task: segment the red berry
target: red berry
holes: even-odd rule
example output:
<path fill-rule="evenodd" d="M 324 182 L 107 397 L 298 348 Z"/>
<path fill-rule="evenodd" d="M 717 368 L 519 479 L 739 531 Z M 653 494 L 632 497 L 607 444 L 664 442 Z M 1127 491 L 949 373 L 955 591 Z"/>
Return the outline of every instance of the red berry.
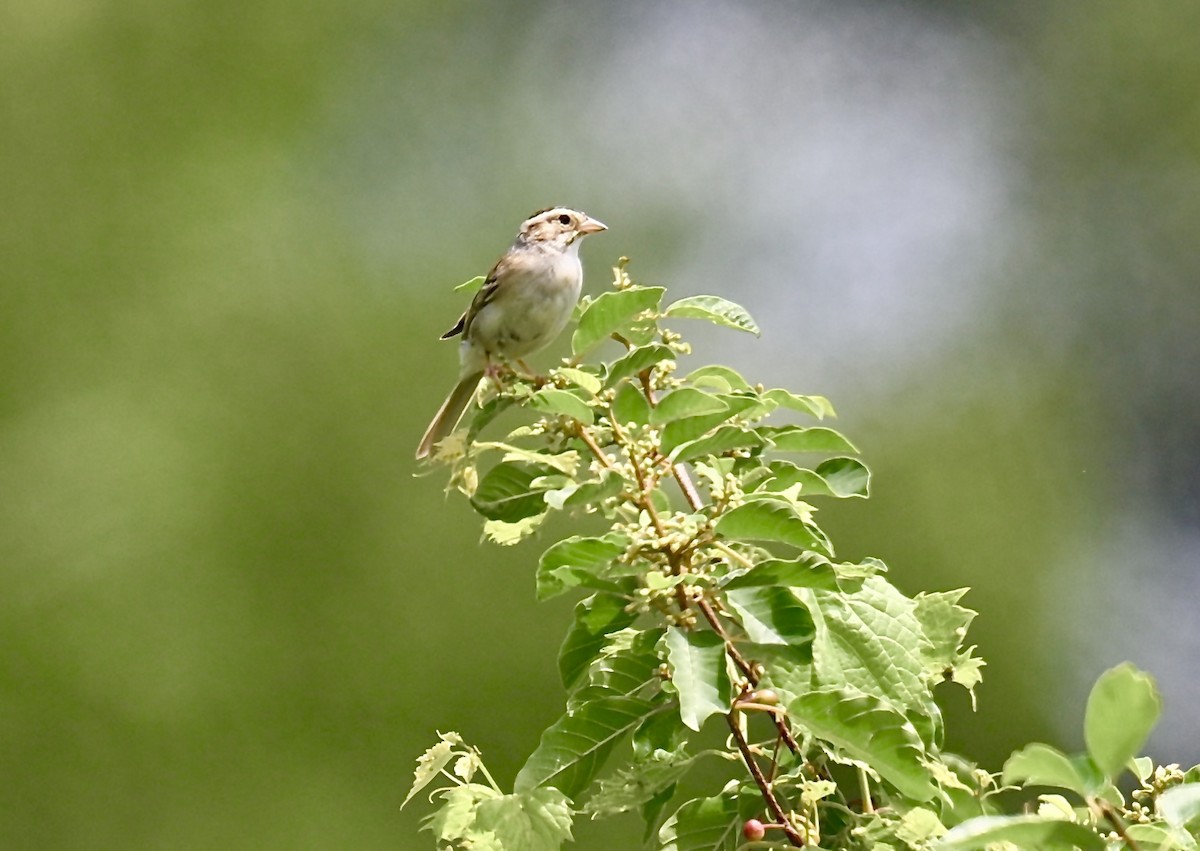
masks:
<path fill-rule="evenodd" d="M 743 833 L 747 840 L 752 841 L 759 841 L 763 839 L 765 835 L 765 828 L 762 822 L 756 819 L 748 819 L 743 826 Z"/>

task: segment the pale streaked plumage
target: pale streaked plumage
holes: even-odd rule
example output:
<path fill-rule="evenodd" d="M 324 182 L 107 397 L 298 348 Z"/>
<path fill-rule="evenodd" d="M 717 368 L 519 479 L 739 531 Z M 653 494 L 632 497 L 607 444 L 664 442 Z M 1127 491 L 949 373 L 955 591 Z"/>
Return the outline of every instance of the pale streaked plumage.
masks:
<path fill-rule="evenodd" d="M 581 293 L 582 271 L 578 253 L 582 237 L 607 229 L 605 225 L 581 212 L 558 206 L 535 213 L 523 223 L 513 245 L 492 269 L 464 314 L 442 339 L 462 334 L 459 380 L 427 428 L 415 455 L 419 459 L 427 457 L 436 443 L 453 431 L 475 392 L 480 378 L 497 362 L 516 360 L 547 346 L 563 330 Z"/>

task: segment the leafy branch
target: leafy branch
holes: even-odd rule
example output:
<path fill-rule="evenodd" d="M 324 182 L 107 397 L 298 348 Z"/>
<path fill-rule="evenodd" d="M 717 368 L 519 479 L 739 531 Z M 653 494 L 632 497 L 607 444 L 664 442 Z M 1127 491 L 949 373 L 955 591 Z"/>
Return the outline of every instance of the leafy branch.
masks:
<path fill-rule="evenodd" d="M 877 559 L 841 563 L 816 519 L 814 500 L 867 497 L 871 477 L 851 441 L 823 422 L 835 414 L 827 399 L 752 384 L 726 365 L 703 366 L 680 377 L 679 361 L 691 348 L 666 322 L 693 318 L 757 335 L 759 327 L 743 308 L 717 296 L 695 296 L 663 305 L 664 288 L 635 285 L 621 262 L 614 270 L 614 289 L 580 304 L 570 359 L 541 380 L 517 376 L 481 385 L 482 403 L 463 429 L 440 443 L 433 458 L 449 468 L 449 480 L 484 518 L 485 536 L 507 546 L 532 536 L 551 512 L 598 515 L 609 525 L 603 535 L 567 537 L 545 549 L 535 574 L 538 599 L 583 591 L 558 657 L 567 697 L 565 713 L 546 730 L 507 794 L 488 775 L 478 752 L 450 732 L 419 760 L 412 793 L 436 783 L 441 806 L 426 824 L 441 844 L 464 849 L 548 851 L 571 839 L 575 816 L 641 812 L 649 846 L 664 851 L 781 847 L 953 849 L 1013 843 L 1018 847 L 1196 848 L 1191 823 L 1200 810 L 1195 776 L 1134 759 L 1157 715 L 1157 696 L 1147 676 L 1122 667 L 1101 680 L 1088 711 L 1088 756 L 1072 758 L 1035 744 L 1012 757 L 999 782 L 1058 786 L 1081 801 L 1046 795 L 1036 815 L 1002 815 L 995 800 L 998 779 L 942 749 L 943 724 L 933 691 L 950 683 L 974 692 L 984 665 L 964 639 L 975 613 L 959 604 L 965 589 L 906 597 L 886 579 L 887 567 Z M 715 757 L 742 769 L 712 796 L 676 801 L 678 783 L 703 758 Z M 501 412 L 516 406 L 537 416 L 497 441 L 479 438 Z M 729 735 L 722 749 L 696 751 L 692 738 L 716 715 L 722 716 Z M 1145 799 L 1127 806 L 1113 782 L 1126 766 L 1135 766 Z M 620 346 L 610 359 L 595 356 L 609 340 Z"/>

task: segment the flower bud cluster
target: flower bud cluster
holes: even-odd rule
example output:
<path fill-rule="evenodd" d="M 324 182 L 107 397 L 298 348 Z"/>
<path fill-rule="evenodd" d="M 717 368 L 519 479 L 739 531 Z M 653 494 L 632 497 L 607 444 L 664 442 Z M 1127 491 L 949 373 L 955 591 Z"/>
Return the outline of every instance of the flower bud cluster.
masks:
<path fill-rule="evenodd" d="M 660 338 L 663 344 L 677 354 L 684 355 L 691 354 L 692 350 L 691 344 L 683 340 L 682 335 L 669 329 L 664 328 L 660 330 Z M 671 361 L 672 369 L 675 361 Z"/>
<path fill-rule="evenodd" d="M 1155 767 L 1152 775 L 1142 782 L 1142 788 L 1133 791 L 1132 796 L 1138 802 L 1149 803 L 1171 787 L 1182 784 L 1185 780 L 1185 774 L 1179 764 L 1173 763 L 1164 766 L 1160 765 Z"/>
<path fill-rule="evenodd" d="M 612 267 L 614 288 L 618 290 L 630 289 L 633 285 L 632 279 L 626 270 L 630 258 L 623 256 L 618 259 L 616 266 Z"/>
<path fill-rule="evenodd" d="M 678 367 L 677 362 L 673 359 L 664 359 L 656 365 L 651 374 L 651 387 L 657 391 L 664 391 L 672 389 L 681 385 L 682 381 L 673 377 Z M 671 348 L 678 350 L 675 346 Z M 680 344 L 686 346 L 688 344 Z"/>
<path fill-rule="evenodd" d="M 737 507 L 745 502 L 745 495 L 741 479 L 733 474 L 727 474 L 719 479 L 710 479 L 710 493 L 714 504 L 723 511 Z"/>
<path fill-rule="evenodd" d="M 1127 822 L 1144 824 L 1149 823 L 1154 820 L 1153 807 L 1144 805 L 1135 801 L 1124 811 L 1123 816 Z"/>
<path fill-rule="evenodd" d="M 685 555 L 694 549 L 701 536 L 711 531 L 711 521 L 703 515 L 674 512 L 658 517 L 657 524 L 646 511 L 641 511 L 635 524 L 624 524 L 620 529 L 630 537 L 630 543 L 622 559 L 629 563 L 641 558 L 659 566 L 671 567 L 676 557 Z"/>

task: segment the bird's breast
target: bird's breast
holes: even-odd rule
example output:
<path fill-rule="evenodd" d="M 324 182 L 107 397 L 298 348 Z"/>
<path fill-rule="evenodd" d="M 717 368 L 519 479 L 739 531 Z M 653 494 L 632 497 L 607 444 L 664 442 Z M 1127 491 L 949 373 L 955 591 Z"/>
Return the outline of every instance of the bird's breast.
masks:
<path fill-rule="evenodd" d="M 581 292 L 582 271 L 578 258 L 571 253 L 565 253 L 554 258 L 535 258 L 538 262 L 519 264 L 501 284 L 492 300 L 482 308 L 472 322 L 470 335 L 472 343 L 486 350 L 489 355 L 505 358 L 519 358 L 543 348 L 559 335 L 567 323 Z"/>

